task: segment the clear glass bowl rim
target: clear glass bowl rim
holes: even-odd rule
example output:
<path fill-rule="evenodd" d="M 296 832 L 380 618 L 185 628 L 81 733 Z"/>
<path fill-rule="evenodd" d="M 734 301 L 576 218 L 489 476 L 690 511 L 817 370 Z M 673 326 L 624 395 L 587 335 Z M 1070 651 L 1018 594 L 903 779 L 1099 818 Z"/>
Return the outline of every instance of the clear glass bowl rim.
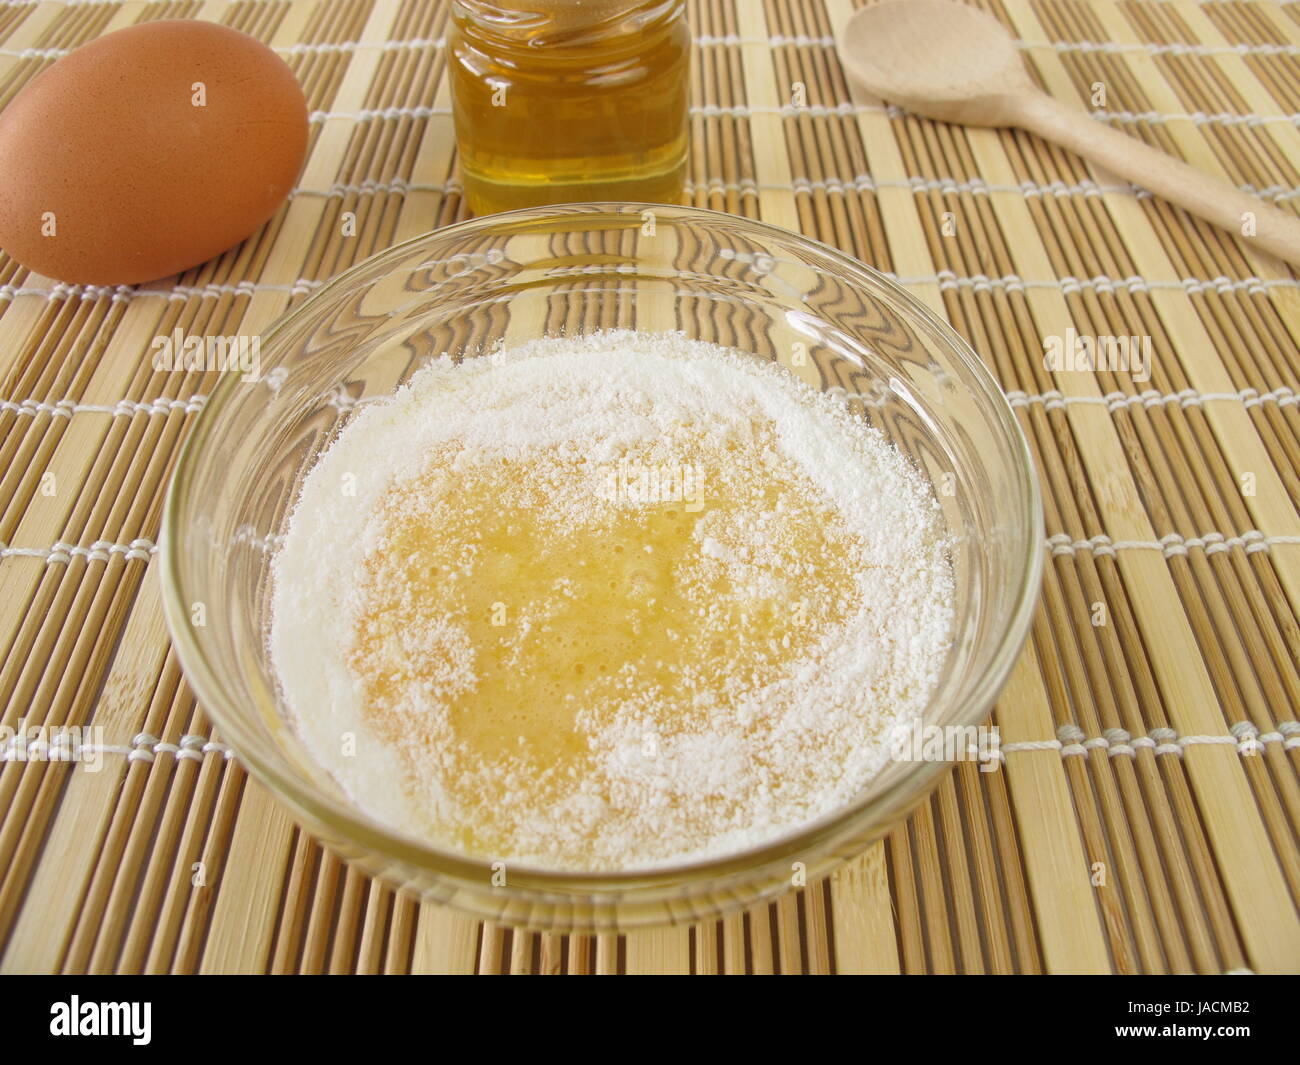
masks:
<path fill-rule="evenodd" d="M 1027 547 L 1011 618 L 985 672 L 969 692 L 954 725 L 973 725 L 983 721 L 1010 674 L 1028 635 L 1042 577 L 1044 532 L 1040 490 L 1029 446 L 1005 394 L 970 345 L 949 325 L 892 279 L 832 246 L 774 224 L 704 208 L 620 201 L 548 205 L 472 218 L 423 233 L 370 255 L 334 277 L 274 321 L 262 336 L 262 350 L 273 350 L 276 337 L 314 307 L 384 258 L 401 259 L 417 246 L 445 236 L 514 229 L 531 221 L 554 221 L 557 214 L 626 215 L 640 224 L 643 211 L 686 223 L 696 220 L 746 229 L 789 243 L 804 244 L 834 261 L 844 276 L 869 292 L 881 291 L 899 307 L 912 326 L 928 333 L 968 368 L 1015 450 L 1025 509 L 1016 519 L 1028 528 Z M 177 517 L 198 465 L 206 459 L 204 443 L 218 411 L 231 401 L 241 374 L 236 370 L 222 373 L 184 441 L 165 498 L 159 549 L 163 614 L 184 675 L 201 706 L 251 773 L 306 820 L 326 827 L 355 847 L 454 881 L 490 883 L 492 862 L 470 858 L 385 827 L 355 808 L 316 791 L 304 781 L 283 773 L 261 754 L 262 741 L 244 730 L 241 710 L 217 676 L 191 626 L 179 561 L 187 545 Z M 578 872 L 510 866 L 510 886 L 499 893 L 525 902 L 551 890 L 580 906 L 590 894 L 672 890 L 694 881 L 734 877 L 795 855 L 822 852 L 826 841 L 866 831 L 875 839 L 927 795 L 949 763 L 925 761 L 892 786 L 769 843 L 718 858 L 624 872 Z"/>

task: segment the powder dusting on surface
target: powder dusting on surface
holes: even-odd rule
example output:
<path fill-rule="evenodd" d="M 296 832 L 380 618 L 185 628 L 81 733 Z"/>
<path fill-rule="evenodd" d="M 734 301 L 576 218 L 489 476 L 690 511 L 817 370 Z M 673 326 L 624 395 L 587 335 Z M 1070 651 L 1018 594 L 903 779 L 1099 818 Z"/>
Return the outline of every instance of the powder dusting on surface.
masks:
<path fill-rule="evenodd" d="M 477 857 L 556 869 L 613 871 L 714 857 L 770 841 L 848 803 L 888 761 L 891 728 L 922 713 L 940 675 L 952 630 L 953 577 L 937 502 L 928 484 L 880 433 L 780 367 L 675 334 L 607 333 L 578 338 L 547 338 L 458 364 L 445 357 L 418 371 L 397 395 L 361 408 L 307 475 L 273 568 L 271 652 L 285 701 L 308 749 L 364 811 L 395 828 Z"/>

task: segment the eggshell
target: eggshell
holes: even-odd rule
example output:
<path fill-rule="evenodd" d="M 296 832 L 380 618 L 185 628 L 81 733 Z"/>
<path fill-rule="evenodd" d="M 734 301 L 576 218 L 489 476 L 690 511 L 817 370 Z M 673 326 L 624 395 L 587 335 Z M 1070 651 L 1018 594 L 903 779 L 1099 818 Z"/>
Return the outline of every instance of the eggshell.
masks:
<path fill-rule="evenodd" d="M 239 31 L 205 21 L 167 20 L 141 24 L 106 35 L 66 55 L 26 85 L 0 114 L 0 248 L 32 271 L 71 283 L 134 284 L 178 273 L 224 251 L 251 234 L 273 214 L 295 184 L 306 151 L 308 122 L 305 99 L 292 71 L 272 50 Z"/>

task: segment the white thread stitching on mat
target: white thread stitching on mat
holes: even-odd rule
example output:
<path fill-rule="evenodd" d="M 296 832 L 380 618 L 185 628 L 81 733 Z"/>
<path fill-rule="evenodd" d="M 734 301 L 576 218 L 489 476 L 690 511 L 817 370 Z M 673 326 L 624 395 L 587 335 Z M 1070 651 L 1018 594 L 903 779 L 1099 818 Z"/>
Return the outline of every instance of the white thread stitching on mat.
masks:
<path fill-rule="evenodd" d="M 1233 393 L 1202 393 L 1190 388 L 1173 394 L 1149 390 L 1136 394 L 1113 392 L 1100 396 L 1066 396 L 1057 389 L 1035 394 L 1012 389 L 1004 394 L 1013 409 L 1039 403 L 1049 410 L 1066 408 L 1072 405 L 1104 406 L 1111 412 L 1134 406 L 1150 408 L 1175 404 L 1184 409 L 1215 402 L 1241 402 L 1247 409 L 1270 403 L 1285 406 L 1300 404 L 1300 394 L 1287 385 L 1265 393 L 1249 388 Z M 187 398 L 159 398 L 146 401 L 122 400 L 113 405 L 84 403 L 66 399 L 50 402 L 30 399 L 18 401 L 0 399 L 0 413 L 8 411 L 20 416 L 34 417 L 41 413 L 67 418 L 79 413 L 97 413 L 120 417 L 132 417 L 138 414 L 166 415 L 178 410 L 196 414 L 208 401 L 204 394 L 195 394 Z M 847 400 L 877 403 L 879 398 L 867 393 L 851 392 L 841 386 L 834 386 L 826 390 Z M 334 397 L 329 402 L 340 409 L 348 409 L 358 403 Z"/>
<path fill-rule="evenodd" d="M 1085 756 L 1092 750 L 1104 750 L 1109 757 L 1124 756 L 1135 757 L 1138 748 L 1150 748 L 1157 754 L 1174 754 L 1181 757 L 1185 747 L 1199 745 L 1234 746 L 1242 756 L 1255 756 L 1268 744 L 1279 743 L 1287 750 L 1300 748 L 1300 721 L 1283 721 L 1273 731 L 1261 734 L 1253 723 L 1243 721 L 1233 725 L 1226 736 L 1179 736 L 1171 729 L 1155 728 L 1146 736 L 1134 737 L 1124 729 L 1107 729 L 1102 737 L 1089 738 L 1075 725 L 1060 726 L 1057 740 L 1009 742 L 985 753 L 987 758 L 1000 761 L 1007 753 L 1050 750 L 1058 751 L 1062 757 Z M 202 761 L 206 755 L 216 754 L 227 760 L 237 756 L 229 746 L 200 735 L 186 734 L 176 743 L 163 742 L 156 736 L 142 732 L 133 736 L 129 744 L 82 745 L 74 750 L 125 755 L 128 760 L 152 763 L 157 755 L 169 754 L 178 759 Z M 59 746 L 43 741 L 31 741 L 23 745 L 24 757 L 15 757 L 19 746 L 15 738 L 0 750 L 0 761 L 30 761 L 33 754 L 43 756 Z"/>
<path fill-rule="evenodd" d="M 246 280 L 233 284 L 209 283 L 202 286 L 194 286 L 177 284 L 164 291 L 150 290 L 150 294 L 166 295 L 170 299 L 185 299 L 192 296 L 201 298 L 218 296 L 226 294 L 251 295 L 258 291 L 278 291 L 298 295 L 306 295 L 325 284 L 324 280 L 300 278 L 291 283 L 252 282 Z"/>
<path fill-rule="evenodd" d="M 259 291 L 278 291 L 296 294 L 307 294 L 324 284 L 323 280 L 299 279 L 291 284 L 264 282 L 242 281 L 235 284 L 210 283 L 202 286 L 177 284 L 166 289 L 133 289 L 128 286 L 109 287 L 105 286 L 75 285 L 59 282 L 47 289 L 0 284 L 0 299 L 12 299 L 22 296 L 39 296 L 48 300 L 74 297 L 95 299 L 110 297 L 113 302 L 129 302 L 134 299 L 152 297 L 173 300 L 184 300 L 192 297 L 203 298 L 230 294 L 251 296 Z"/>
<path fill-rule="evenodd" d="M 1189 122 L 1195 125 L 1219 125 L 1255 127 L 1273 124 L 1300 124 L 1300 114 L 1294 113 L 1273 115 L 1239 114 L 1226 112 L 1210 113 L 1199 111 L 1176 113 L 1112 111 L 1098 109 L 1091 112 L 1093 117 L 1100 120 L 1111 120 L 1126 124 L 1148 124 L 1161 125 L 1173 122 Z"/>
<path fill-rule="evenodd" d="M 138 538 L 126 545 L 103 540 L 99 540 L 88 546 L 71 545 L 61 541 L 57 542 L 48 549 L 11 547 L 0 543 L 0 559 L 11 557 L 22 557 L 42 559 L 48 564 L 68 563 L 76 556 L 84 557 L 89 561 L 107 562 L 113 554 L 122 554 L 127 561 L 136 560 L 147 561 L 158 549 L 156 543 L 146 538 Z"/>
<path fill-rule="evenodd" d="M 1058 52 L 1073 52 L 1115 54 L 1145 54 L 1153 56 L 1165 55 L 1206 57 L 1224 55 L 1300 55 L 1300 46 L 1285 44 L 1256 44 L 1214 45 L 1176 43 L 1167 44 L 1153 43 L 1118 44 L 1113 42 L 1071 41 L 1020 41 L 1016 44 L 1023 50 L 1037 50 L 1048 49 Z"/>
<path fill-rule="evenodd" d="M 445 48 L 446 38 L 417 38 L 382 41 L 302 42 L 291 45 L 270 47 L 277 53 L 290 56 L 329 53 L 353 53 L 363 51 L 395 51 Z M 699 47 L 757 45 L 776 47 L 788 46 L 833 48 L 836 44 L 834 36 L 774 35 L 769 38 L 703 34 L 693 37 L 693 43 Z M 0 55 L 21 59 L 34 58 L 60 58 L 73 49 L 63 48 L 30 48 L 18 50 L 0 48 Z"/>
<path fill-rule="evenodd" d="M 445 47 L 446 37 L 437 38 L 416 38 L 362 42 L 356 41 L 334 42 L 301 42 L 287 46 L 272 46 L 275 51 L 283 55 L 299 55 L 337 52 L 342 53 L 351 53 L 361 51 L 392 51 L 430 49 L 439 49 Z"/>
<path fill-rule="evenodd" d="M 1154 728 L 1145 736 L 1134 737 L 1127 730 L 1116 728 L 1106 729 L 1102 736 L 1087 740 L 1078 725 L 1068 724 L 1058 728 L 1058 740 L 1063 756 L 1085 754 L 1094 749 L 1106 751 L 1111 758 L 1120 755 L 1135 757 L 1138 748 L 1151 748 L 1157 754 L 1182 754 L 1186 747 L 1201 745 L 1234 746 L 1241 755 L 1256 755 L 1266 744 L 1279 743 L 1287 750 L 1300 747 L 1300 722 L 1292 720 L 1278 723 L 1274 731 L 1261 734 L 1253 722 L 1241 721 L 1231 726 L 1227 736 L 1188 735 L 1180 737 L 1174 729 Z M 1002 745 L 1001 750 L 1042 749 L 1041 745 L 1033 744 L 1027 748 L 1014 743 Z"/>
<path fill-rule="evenodd" d="M 848 178 L 811 179 L 795 175 L 790 186 L 760 183 L 750 178 L 733 181 L 717 178 L 705 178 L 702 182 L 686 181 L 688 194 L 703 188 L 710 192 L 732 192 L 756 194 L 763 190 L 786 191 L 792 188 L 796 195 L 824 191 L 840 194 L 888 189 L 908 189 L 916 193 L 936 191 L 945 194 L 987 195 L 993 193 L 1018 193 L 1026 197 L 1051 195 L 1060 198 L 1076 195 L 1095 197 L 1109 194 L 1131 196 L 1141 199 L 1152 198 L 1152 193 L 1131 185 L 1099 185 L 1086 178 L 1072 185 L 1059 180 L 1044 184 L 1026 180 L 1016 185 L 991 184 L 977 178 L 959 180 L 953 177 L 927 178 L 913 176 L 903 180 L 878 180 L 867 174 L 858 174 Z M 400 177 L 385 181 L 367 180 L 360 183 L 335 183 L 327 189 L 297 188 L 290 193 L 290 198 L 302 195 L 329 198 L 395 193 L 404 195 L 410 192 L 460 193 L 464 189 L 459 179 L 453 178 L 441 183 L 410 182 Z M 1300 196 L 1300 188 L 1278 184 L 1259 189 L 1248 183 L 1237 186 L 1242 191 L 1277 203 Z"/>
<path fill-rule="evenodd" d="M 855 104 L 846 102 L 834 105 L 791 105 L 769 106 L 708 104 L 690 106 L 690 114 L 700 117 L 731 117 L 744 118 L 756 115 L 776 115 L 782 117 L 851 117 L 867 114 L 885 114 L 892 118 L 908 117 L 908 112 L 894 105 Z M 1273 124 L 1300 124 L 1300 114 L 1246 115 L 1223 112 L 1213 114 L 1204 112 L 1171 113 L 1094 110 L 1091 114 L 1097 119 L 1122 123 L 1159 125 L 1185 121 L 1197 125 L 1220 125 L 1255 127 Z M 417 119 L 452 115 L 452 108 L 415 105 L 353 111 L 316 110 L 309 113 L 309 122 L 318 123 L 337 119 L 353 122 L 400 119 L 404 117 Z"/>
<path fill-rule="evenodd" d="M 1300 545 L 1300 536 L 1286 535 L 1266 536 L 1258 530 L 1249 530 L 1239 536 L 1208 531 L 1200 536 L 1185 537 L 1177 533 L 1166 534 L 1158 541 L 1116 541 L 1103 533 L 1086 540 L 1072 540 L 1067 533 L 1056 533 L 1046 538 L 1044 546 L 1054 557 L 1088 551 L 1097 556 L 1112 556 L 1120 550 L 1159 550 L 1166 558 L 1188 554 L 1190 549 L 1203 549 L 1208 556 L 1241 546 L 1247 554 L 1267 550 L 1273 545 Z M 42 559 L 48 564 L 70 562 L 73 557 L 80 556 L 90 561 L 107 561 L 114 554 L 123 554 L 127 560 L 146 560 L 157 551 L 157 545 L 151 540 L 139 538 L 125 545 L 102 540 L 85 547 L 59 541 L 48 549 L 11 547 L 0 543 L 0 558 L 19 557 Z M 251 530 L 241 530 L 236 540 L 267 551 L 278 544 L 276 536 L 259 537 Z"/>
<path fill-rule="evenodd" d="M 1096 197 L 1108 194 L 1128 195 L 1141 199 L 1152 198 L 1152 193 L 1132 185 L 1100 185 L 1087 179 L 1071 185 L 1059 180 L 1044 184 L 1026 180 L 1016 185 L 990 184 L 977 177 L 959 180 L 953 177 L 929 178 L 911 176 L 904 180 L 878 180 L 867 174 L 858 174 L 846 179 L 830 178 L 813 180 L 800 176 L 791 179 L 795 194 L 821 190 L 838 193 L 872 191 L 883 188 L 905 188 L 917 193 L 933 191 L 948 194 L 988 195 L 992 193 L 1018 193 L 1027 198 L 1048 195 L 1060 198 L 1073 195 Z M 1297 197 L 1300 191 L 1290 186 L 1272 185 L 1259 190 L 1249 183 L 1237 186 L 1241 191 L 1277 202 Z M 716 182 L 717 186 L 725 191 L 733 188 L 737 191 L 784 190 L 784 185 L 762 185 L 747 179 L 736 183 Z M 707 179 L 710 190 L 715 186 L 714 179 Z"/>
<path fill-rule="evenodd" d="M 1135 737 L 1126 730 L 1118 728 L 1106 729 L 1101 737 L 1087 738 L 1077 725 L 1069 724 L 1060 726 L 1056 740 L 1004 743 L 995 751 L 988 752 L 990 757 L 999 757 L 1003 754 L 1030 751 L 1057 750 L 1063 757 L 1086 756 L 1093 750 L 1103 750 L 1111 758 L 1119 756 L 1136 757 L 1138 749 L 1149 748 L 1156 754 L 1174 754 L 1181 757 L 1186 747 L 1201 745 L 1234 746 L 1240 755 L 1255 756 L 1268 744 L 1281 743 L 1285 750 L 1300 748 L 1300 721 L 1286 721 L 1279 723 L 1272 732 L 1261 733 L 1252 722 L 1243 721 L 1231 726 L 1229 736 L 1192 735 L 1180 736 L 1170 728 L 1154 728 L 1145 736 Z"/>
<path fill-rule="evenodd" d="M 1113 556 L 1118 550 L 1159 550 L 1168 558 L 1178 555 L 1186 556 L 1191 548 L 1202 548 L 1207 555 L 1224 552 L 1234 547 L 1242 547 L 1247 554 L 1269 549 L 1272 545 L 1287 545 L 1300 544 L 1300 536 L 1288 535 L 1265 536 L 1261 531 L 1251 529 L 1238 536 L 1227 536 L 1218 532 L 1207 532 L 1198 537 L 1185 537 L 1177 533 L 1168 533 L 1156 541 L 1115 541 L 1106 534 L 1098 534 L 1086 540 L 1074 540 L 1064 532 L 1051 535 L 1046 539 L 1046 545 L 1052 556 L 1073 555 L 1080 551 L 1086 551 L 1098 556 Z"/>
<path fill-rule="evenodd" d="M 1023 51 L 1050 50 L 1060 53 L 1138 54 L 1206 57 L 1224 55 L 1240 55 L 1287 56 L 1300 54 L 1300 47 L 1287 44 L 1259 44 L 1213 45 L 1178 43 L 1145 43 L 1119 44 L 1112 42 L 1077 41 L 1031 41 L 1017 40 L 1016 46 Z M 331 53 L 348 53 L 371 50 L 390 51 L 445 47 L 445 37 L 400 39 L 384 41 L 303 42 L 287 46 L 272 46 L 275 51 L 283 55 Z M 692 38 L 697 47 L 784 46 L 834 48 L 837 42 L 833 35 L 773 35 L 768 37 L 702 34 Z M 55 48 L 47 49 L 28 48 L 22 50 L 0 49 L 0 54 L 18 58 L 56 58 L 66 54 L 70 49 Z M 22 6 L 40 0 L 6 0 L 1 6 Z M 70 0 L 53 0 L 67 4 Z M 83 4 L 92 0 L 78 0 Z"/>
<path fill-rule="evenodd" d="M 86 744 L 70 747 L 56 743 L 52 745 L 46 741 L 30 741 L 21 745 L 24 757 L 16 757 L 19 747 L 16 738 L 0 749 L 0 763 L 7 761 L 68 761 L 76 758 L 64 757 L 46 758 L 52 752 L 66 751 L 69 756 L 84 752 L 124 755 L 129 761 L 142 761 L 152 763 L 158 754 L 170 754 L 179 760 L 202 761 L 206 755 L 215 753 L 226 759 L 234 758 L 234 751 L 226 745 L 203 736 L 188 734 L 181 737 L 178 743 L 166 743 L 143 731 L 132 738 L 129 745 L 117 744 Z"/>
<path fill-rule="evenodd" d="M 312 54 L 352 53 L 371 50 L 382 51 L 416 50 L 424 48 L 442 48 L 446 42 L 443 38 L 413 38 L 404 40 L 365 42 L 303 42 L 286 46 L 270 46 L 277 54 L 289 56 Z M 40 48 L 31 47 L 22 49 L 0 48 L 0 56 L 18 59 L 59 59 L 75 49 L 69 48 Z"/>
<path fill-rule="evenodd" d="M 949 270 L 939 270 L 936 275 L 905 277 L 886 271 L 881 272 L 902 285 L 938 284 L 941 290 L 969 287 L 979 292 L 999 288 L 1014 292 L 1036 289 L 1059 289 L 1065 294 L 1074 294 L 1086 288 L 1108 293 L 1123 289 L 1129 292 L 1175 291 L 1180 290 L 1192 295 L 1212 290 L 1219 294 L 1244 290 L 1251 294 L 1266 294 L 1270 287 L 1288 288 L 1300 286 L 1300 281 L 1292 278 L 1267 280 L 1256 277 L 1234 280 L 1223 277 L 1208 279 L 1185 278 L 1180 281 L 1150 281 L 1137 276 L 1120 279 L 1099 275 L 1089 278 L 1066 277 L 1043 280 L 1026 280 L 1015 274 L 1008 274 L 995 278 L 980 274 L 960 276 Z"/>
<path fill-rule="evenodd" d="M 1039 289 L 1059 290 L 1072 295 L 1085 288 L 1108 293 L 1123 290 L 1130 292 L 1182 291 L 1190 295 L 1212 292 L 1222 295 L 1243 290 L 1251 295 L 1266 295 L 1272 288 L 1291 289 L 1300 288 L 1300 280 L 1293 278 L 1263 279 L 1254 276 L 1234 280 L 1223 276 L 1210 279 L 1186 278 L 1180 280 L 1154 281 L 1135 276 L 1119 279 L 1099 275 L 1089 278 L 1066 277 L 1053 279 L 1027 280 L 1014 273 L 995 278 L 980 274 L 961 276 L 945 268 L 932 275 L 902 276 L 890 271 L 880 272 L 903 285 L 938 285 L 941 291 L 971 288 L 976 291 L 990 291 L 999 287 L 1011 293 Z M 112 289 L 101 286 L 81 286 L 58 283 L 48 289 L 0 284 L 0 300 L 31 296 L 48 300 L 69 298 L 98 299 L 109 295 L 114 302 L 128 302 L 133 299 L 150 297 L 181 301 L 190 298 L 213 298 L 229 294 L 250 296 L 257 292 L 274 291 L 305 295 L 327 282 L 302 278 L 290 284 L 244 281 L 234 284 L 211 283 L 203 286 L 176 285 L 169 289 L 132 290 L 124 286 Z"/>
<path fill-rule="evenodd" d="M 1197 407 L 1209 402 L 1241 402 L 1247 408 L 1272 403 L 1283 406 L 1296 404 L 1300 399 L 1295 390 L 1287 386 L 1283 386 L 1261 395 L 1256 389 L 1248 388 L 1235 393 L 1202 393 L 1190 388 L 1176 393 L 1161 393 L 1152 389 L 1133 395 L 1121 392 L 1111 392 L 1101 396 L 1066 396 L 1058 390 L 1035 394 L 1012 390 L 1005 393 L 1011 407 L 1022 407 L 1040 402 L 1047 410 L 1064 408 L 1073 405 L 1091 405 L 1104 406 L 1111 412 L 1128 407 L 1140 405 L 1149 408 L 1177 403 L 1182 408 Z"/>
<path fill-rule="evenodd" d="M 235 756 L 235 752 L 229 746 L 199 735 L 187 734 L 180 738 L 179 744 L 163 743 L 155 736 L 142 732 L 132 738 L 130 752 L 127 757 L 131 760 L 153 762 L 157 754 L 171 754 L 178 759 L 188 759 L 201 762 L 205 755 L 215 753 L 228 760 Z"/>
<path fill-rule="evenodd" d="M 133 401 L 124 399 L 113 405 L 79 403 L 65 399 L 57 401 L 53 404 L 29 399 L 18 402 L 0 399 L 0 412 L 10 411 L 18 415 L 35 416 L 40 413 L 47 413 L 54 417 L 70 418 L 74 413 L 97 413 L 108 414 L 114 417 L 131 417 L 143 413 L 152 416 L 158 414 L 166 415 L 178 409 L 187 413 L 196 413 L 204 407 L 207 396 L 196 394 L 187 399 L 171 399 L 162 397 L 149 401 Z"/>
<path fill-rule="evenodd" d="M 792 191 L 796 195 L 808 195 L 816 191 L 842 195 L 888 189 L 906 189 L 918 194 L 925 193 L 987 195 L 995 193 L 1019 194 L 1027 198 L 1047 196 L 1058 198 L 1080 195 L 1086 198 L 1107 195 L 1120 195 L 1143 199 L 1152 198 L 1152 192 L 1130 185 L 1100 185 L 1086 179 L 1072 185 L 1058 180 L 1045 184 L 1025 180 L 1017 185 L 990 184 L 978 178 L 960 180 L 952 177 L 928 178 L 913 176 L 903 180 L 879 180 L 866 173 L 847 178 L 810 179 L 802 176 L 793 177 L 789 186 L 761 183 L 749 178 L 733 181 L 716 178 L 684 182 L 688 195 L 702 189 L 711 193 L 732 192 L 755 195 L 762 191 Z M 407 181 L 401 177 L 384 181 L 368 179 L 359 183 L 336 182 L 327 189 L 298 187 L 289 193 L 289 199 L 306 196 L 330 199 L 353 195 L 358 197 L 385 194 L 407 195 L 412 192 L 431 192 L 445 195 L 463 193 L 463 183 L 456 177 L 440 183 Z M 1276 184 L 1260 189 L 1247 183 L 1236 186 L 1242 191 L 1276 203 L 1300 197 L 1300 188 Z M 300 285 L 318 286 L 324 282 L 301 280 L 286 289 L 296 291 Z M 224 288 L 241 292 L 255 282 L 242 282 Z M 130 290 L 88 286 L 104 292 Z"/>

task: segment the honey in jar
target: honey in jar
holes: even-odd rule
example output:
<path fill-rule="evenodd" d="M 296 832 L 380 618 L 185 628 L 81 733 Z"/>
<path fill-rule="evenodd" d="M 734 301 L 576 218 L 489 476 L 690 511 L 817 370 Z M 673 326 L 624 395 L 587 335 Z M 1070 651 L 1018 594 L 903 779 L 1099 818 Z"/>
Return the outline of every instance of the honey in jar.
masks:
<path fill-rule="evenodd" d="M 684 184 L 687 143 L 687 100 L 690 41 L 684 0 L 453 0 L 448 56 L 457 141 L 465 193 L 471 212 L 482 214 L 544 204 L 587 201 L 680 202 Z"/>

